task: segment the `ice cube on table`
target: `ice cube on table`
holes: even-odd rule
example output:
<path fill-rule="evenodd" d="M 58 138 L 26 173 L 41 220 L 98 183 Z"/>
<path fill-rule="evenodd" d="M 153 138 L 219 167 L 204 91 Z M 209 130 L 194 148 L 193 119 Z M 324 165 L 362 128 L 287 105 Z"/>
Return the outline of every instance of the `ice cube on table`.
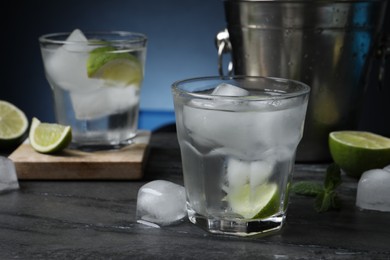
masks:
<path fill-rule="evenodd" d="M 213 90 L 212 95 L 227 96 L 245 96 L 249 95 L 249 93 L 248 91 L 244 89 L 230 84 L 223 83 L 219 85 Z"/>
<path fill-rule="evenodd" d="M 362 209 L 374 210 L 379 211 L 390 211 L 390 172 L 383 169 L 373 169 L 367 171 L 363 173 L 359 180 L 357 189 L 356 206 Z"/>
<path fill-rule="evenodd" d="M 14 190 L 19 189 L 19 185 L 15 167 L 13 161 L 5 157 L 1 156 L 0 157 L 0 193 L 3 193 Z"/>
<path fill-rule="evenodd" d="M 186 208 L 186 196 L 184 187 L 168 181 L 162 180 L 155 180 L 144 185 L 139 189 L 137 199 L 137 210 L 136 214 L 137 222 L 143 224 L 155 227 L 164 226 L 177 223 L 187 215 Z"/>

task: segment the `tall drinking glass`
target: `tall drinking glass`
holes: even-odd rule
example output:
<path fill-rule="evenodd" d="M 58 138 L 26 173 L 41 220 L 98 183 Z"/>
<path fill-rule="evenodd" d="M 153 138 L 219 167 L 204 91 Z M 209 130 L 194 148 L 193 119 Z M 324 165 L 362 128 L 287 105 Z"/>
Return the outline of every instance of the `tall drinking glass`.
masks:
<path fill-rule="evenodd" d="M 130 143 L 137 133 L 140 92 L 141 85 L 143 80 L 147 38 L 143 34 L 131 32 L 88 32 L 84 33 L 77 29 L 70 33 L 56 33 L 44 35 L 39 38 L 40 45 L 46 76 L 53 92 L 55 112 L 57 123 L 72 126 L 72 146 L 76 148 L 110 148 L 119 147 Z"/>
<path fill-rule="evenodd" d="M 213 233 L 219 233 L 246 236 L 267 233 L 280 230 L 285 220 L 288 202 L 289 190 L 293 174 L 296 148 L 302 136 L 310 88 L 303 83 L 286 79 L 243 76 L 213 77 L 196 78 L 175 82 L 172 87 L 176 119 L 178 141 L 180 145 L 184 179 L 187 199 L 187 208 L 190 221 Z"/>

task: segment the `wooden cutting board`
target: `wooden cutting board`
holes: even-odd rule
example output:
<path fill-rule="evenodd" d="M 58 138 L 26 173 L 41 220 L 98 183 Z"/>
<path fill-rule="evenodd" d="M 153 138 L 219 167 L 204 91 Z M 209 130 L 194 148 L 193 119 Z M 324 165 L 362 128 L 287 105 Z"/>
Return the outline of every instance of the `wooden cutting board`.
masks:
<path fill-rule="evenodd" d="M 17 175 L 20 180 L 104 180 L 133 180 L 142 178 L 143 174 L 143 167 L 146 160 L 148 144 L 150 140 L 150 132 L 143 131 L 135 138 L 134 143 L 119 150 L 110 150 L 91 152 L 85 152 L 76 150 L 66 149 L 59 154 L 51 155 L 41 154 L 35 151 L 27 141 L 17 148 L 9 157 L 15 164 Z"/>

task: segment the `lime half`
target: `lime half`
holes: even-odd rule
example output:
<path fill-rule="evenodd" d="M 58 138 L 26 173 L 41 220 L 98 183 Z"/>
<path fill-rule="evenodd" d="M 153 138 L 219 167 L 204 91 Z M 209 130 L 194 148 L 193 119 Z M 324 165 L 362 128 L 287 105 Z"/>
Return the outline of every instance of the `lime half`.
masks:
<path fill-rule="evenodd" d="M 33 117 L 29 134 L 30 143 L 33 149 L 41 153 L 52 153 L 60 151 L 67 147 L 70 143 L 72 138 L 72 134 L 71 127 L 58 124 L 42 123 L 36 118 Z"/>
<path fill-rule="evenodd" d="M 0 100 L 0 149 L 7 149 L 18 144 L 22 142 L 24 138 L 27 131 L 28 125 L 28 121 L 26 115 L 18 108 L 12 104 L 8 102 Z"/>
<path fill-rule="evenodd" d="M 87 61 L 87 69 L 88 77 L 92 78 L 96 78 L 105 80 L 108 85 L 115 86 L 122 85 L 126 86 L 131 85 L 135 85 L 139 87 L 143 78 L 143 73 L 141 64 L 139 60 L 133 55 L 127 52 L 122 52 L 110 46 L 100 47 L 93 50 L 89 53 L 89 57 Z"/>
<path fill-rule="evenodd" d="M 260 218 L 264 218 L 269 217 L 273 215 L 279 211 L 280 198 L 277 185 L 273 183 L 267 183 L 251 188 L 249 184 L 246 184 L 232 191 L 228 195 L 228 201 L 232 209 L 232 211 L 242 216 L 247 219 Z"/>
<path fill-rule="evenodd" d="M 373 133 L 361 131 L 334 131 L 329 134 L 329 146 L 331 155 L 335 163 L 344 170 L 346 174 L 353 177 L 360 178 L 363 172 L 375 168 L 382 168 L 390 163 L 390 139 Z"/>

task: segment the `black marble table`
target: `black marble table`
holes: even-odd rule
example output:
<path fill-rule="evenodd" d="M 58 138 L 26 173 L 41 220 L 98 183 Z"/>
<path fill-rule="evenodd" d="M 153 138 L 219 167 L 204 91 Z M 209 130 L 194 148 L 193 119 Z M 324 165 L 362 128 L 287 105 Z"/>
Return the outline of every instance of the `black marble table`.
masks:
<path fill-rule="evenodd" d="M 158 229 L 136 223 L 136 203 L 137 191 L 144 183 L 157 179 L 167 180 L 183 185 L 181 170 L 180 154 L 175 132 L 156 132 L 152 134 L 149 157 L 145 166 L 145 177 L 138 181 L 20 181 L 20 190 L 0 195 L 0 259 L 390 259 L 390 213 L 358 210 L 355 206 L 357 181 L 343 175 L 343 182 L 338 190 L 343 202 L 342 210 L 317 213 L 313 207 L 313 199 L 292 194 L 287 219 L 287 223 L 282 231 L 275 235 L 258 238 L 242 238 L 209 234 L 186 220 L 179 224 Z M 322 181 L 327 165 L 297 164 L 293 181 L 306 180 L 315 180 Z"/>

